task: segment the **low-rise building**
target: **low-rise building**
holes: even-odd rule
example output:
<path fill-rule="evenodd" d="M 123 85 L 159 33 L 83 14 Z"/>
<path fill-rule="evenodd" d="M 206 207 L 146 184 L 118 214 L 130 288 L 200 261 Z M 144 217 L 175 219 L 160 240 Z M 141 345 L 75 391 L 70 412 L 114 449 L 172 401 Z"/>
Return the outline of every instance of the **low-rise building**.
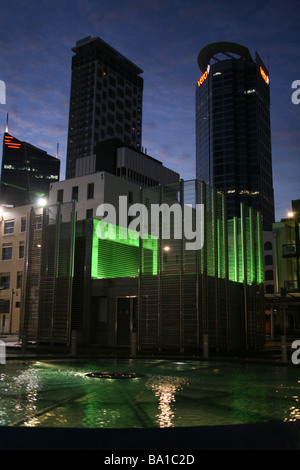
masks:
<path fill-rule="evenodd" d="M 19 325 L 22 302 L 22 291 L 24 284 L 24 273 L 27 245 L 28 227 L 28 219 L 31 205 L 23 205 L 25 206 L 14 207 L 0 206 L 0 244 L 1 248 L 0 269 L 0 332 L 5 334 L 19 332 Z M 37 215 L 35 228 L 42 234 L 42 205 L 37 204 L 34 206 Z M 37 250 L 41 249 L 41 244 L 40 247 L 36 247 Z"/>
<path fill-rule="evenodd" d="M 299 336 L 300 332 L 300 280 L 299 269 L 300 247 L 299 238 L 300 216 L 300 200 L 294 200 L 292 203 L 292 209 L 288 216 L 280 221 L 273 224 L 272 239 L 268 241 L 272 246 L 272 250 L 268 256 L 269 262 L 272 266 L 265 265 L 266 270 L 265 291 L 265 300 L 266 310 L 270 316 L 270 331 L 271 337 L 282 335 Z M 272 282 L 268 283 L 268 271 L 273 277 Z"/>
<path fill-rule="evenodd" d="M 76 201 L 50 205 L 44 208 L 43 249 L 33 257 L 34 238 L 29 242 L 25 295 L 26 300 L 22 322 L 22 337 L 39 343 L 72 345 L 72 338 L 76 335 L 78 344 L 104 349 L 129 348 L 134 337 L 137 350 L 161 351 L 165 350 L 199 351 L 208 345 L 214 350 L 261 348 L 264 341 L 262 221 L 260 214 L 243 206 L 241 218 L 228 220 L 224 195 L 198 181 L 181 182 L 174 184 L 141 189 L 140 199 L 146 212 L 142 220 L 152 217 L 152 206 L 164 204 L 173 209 L 175 204 L 179 214 L 191 214 L 191 227 L 178 237 L 172 221 L 170 237 L 165 237 L 163 232 L 168 209 L 158 224 L 158 231 L 142 232 L 128 228 L 123 232 L 117 224 L 109 224 L 106 237 L 99 236 L 100 219 L 95 218 L 75 219 Z M 193 243 L 191 236 L 196 222 L 203 232 L 203 243 L 187 248 L 187 244 Z M 32 210 L 30 226 L 35 226 L 36 213 Z M 196 204 L 201 206 L 202 216 L 197 220 Z M 39 275 L 36 290 L 32 282 L 38 271 Z M 185 220 L 185 216 L 175 228 L 180 228 Z M 193 232 L 196 238 L 199 232 Z"/>
<path fill-rule="evenodd" d="M 57 203 L 68 203 L 76 200 L 76 219 L 81 220 L 95 218 L 98 206 L 102 204 L 112 204 L 118 213 L 119 201 L 119 197 L 124 195 L 127 199 L 129 205 L 140 201 L 140 189 L 138 185 L 107 172 L 97 172 L 57 182 L 51 184 L 48 204 L 51 206 Z"/>

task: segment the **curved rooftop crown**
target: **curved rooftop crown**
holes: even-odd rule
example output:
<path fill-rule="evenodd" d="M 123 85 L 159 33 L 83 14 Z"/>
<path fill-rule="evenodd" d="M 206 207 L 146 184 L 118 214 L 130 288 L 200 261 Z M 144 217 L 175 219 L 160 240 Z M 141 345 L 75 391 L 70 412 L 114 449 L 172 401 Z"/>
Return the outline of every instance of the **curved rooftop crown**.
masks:
<path fill-rule="evenodd" d="M 200 69 L 203 73 L 207 70 L 207 66 L 210 64 L 210 60 L 218 53 L 222 53 L 228 56 L 228 58 L 233 58 L 233 56 L 230 56 L 230 53 L 235 54 L 243 58 L 252 60 L 249 50 L 244 46 L 240 45 L 236 43 L 228 42 L 216 42 L 210 44 L 206 46 L 199 52 L 198 57 L 198 64 Z"/>

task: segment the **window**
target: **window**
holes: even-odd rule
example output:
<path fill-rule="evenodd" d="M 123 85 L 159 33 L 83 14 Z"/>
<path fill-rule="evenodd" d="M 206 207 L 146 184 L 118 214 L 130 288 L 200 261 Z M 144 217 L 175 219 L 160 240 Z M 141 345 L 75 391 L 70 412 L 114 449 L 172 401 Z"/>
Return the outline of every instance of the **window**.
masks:
<path fill-rule="evenodd" d="M 265 273 L 265 279 L 266 281 L 270 281 L 273 280 L 273 271 L 271 270 L 266 270 Z"/>
<path fill-rule="evenodd" d="M 72 188 L 72 200 L 74 200 L 78 201 L 78 186 L 76 186 Z"/>
<path fill-rule="evenodd" d="M 25 247 L 24 242 L 20 242 L 19 245 L 19 258 L 21 258 L 19 259 L 24 258 L 25 252 Z"/>
<path fill-rule="evenodd" d="M 274 285 L 272 284 L 268 284 L 270 285 L 266 285 L 266 291 L 267 295 L 268 293 L 270 294 L 274 293 Z"/>
<path fill-rule="evenodd" d="M 20 272 L 18 272 L 17 275 L 17 283 L 16 285 L 17 289 L 21 289 L 22 288 L 22 284 L 23 274 Z"/>
<path fill-rule="evenodd" d="M 271 250 L 272 250 L 272 243 L 270 241 L 266 241 L 264 245 L 264 250 L 268 251 Z"/>
<path fill-rule="evenodd" d="M 65 190 L 61 189 L 57 191 L 57 203 L 63 203 L 63 191 Z"/>
<path fill-rule="evenodd" d="M 9 234 L 14 233 L 14 221 L 12 220 L 10 221 L 5 221 L 4 226 L 4 234 Z"/>
<path fill-rule="evenodd" d="M 6 300 L 0 299 L 0 313 L 9 313 L 10 309 L 10 300 Z"/>
<path fill-rule="evenodd" d="M 273 265 L 273 256 L 271 255 L 266 255 L 265 258 L 265 265 Z"/>
<path fill-rule="evenodd" d="M 87 199 L 91 199 L 94 198 L 94 183 L 89 183 L 87 186 Z"/>
<path fill-rule="evenodd" d="M 2 249 L 2 260 L 7 260 L 12 259 L 12 245 L 10 244 L 3 244 Z"/>
<path fill-rule="evenodd" d="M 26 217 L 22 217 L 24 218 L 21 218 L 21 232 L 25 232 L 26 230 Z"/>
<path fill-rule="evenodd" d="M 42 228 L 42 224 L 43 220 L 42 215 L 38 215 L 35 217 L 34 226 L 34 230 L 41 230 Z"/>
<path fill-rule="evenodd" d="M 93 217 L 93 209 L 87 209 L 86 212 L 86 219 L 94 218 Z"/>
<path fill-rule="evenodd" d="M 2 274 L 0 278 L 0 285 L 2 289 L 9 289 L 10 287 L 10 274 Z"/>

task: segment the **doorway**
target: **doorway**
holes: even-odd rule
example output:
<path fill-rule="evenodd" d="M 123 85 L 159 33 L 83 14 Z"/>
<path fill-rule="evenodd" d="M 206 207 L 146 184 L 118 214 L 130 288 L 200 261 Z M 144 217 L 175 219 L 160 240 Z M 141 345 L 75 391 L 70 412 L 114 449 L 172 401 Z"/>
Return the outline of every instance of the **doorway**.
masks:
<path fill-rule="evenodd" d="M 131 333 L 137 331 L 137 297 L 129 296 L 124 297 L 118 297 L 116 300 L 116 342 L 117 346 L 129 346 L 131 339 Z"/>

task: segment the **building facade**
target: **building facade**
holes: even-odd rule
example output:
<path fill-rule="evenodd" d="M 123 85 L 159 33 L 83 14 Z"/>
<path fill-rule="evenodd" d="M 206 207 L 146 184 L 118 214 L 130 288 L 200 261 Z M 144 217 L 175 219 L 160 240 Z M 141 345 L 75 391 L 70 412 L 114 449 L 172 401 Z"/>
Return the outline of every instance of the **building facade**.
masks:
<path fill-rule="evenodd" d="M 229 217 L 239 216 L 241 202 L 262 212 L 264 230 L 271 230 L 274 219 L 274 207 L 270 120 L 270 87 L 268 71 L 258 54 L 253 59 L 246 47 L 233 43 L 221 42 L 208 45 L 199 52 L 198 60 L 201 76 L 196 85 L 196 178 L 227 194 Z"/>
<path fill-rule="evenodd" d="M 273 289 L 268 288 L 269 282 L 266 281 L 265 299 L 266 311 L 269 319 L 270 327 L 270 333 L 272 337 L 283 335 L 288 335 L 292 337 L 298 337 L 300 332 L 300 267 L 299 263 L 300 255 L 300 245 L 299 241 L 300 223 L 300 200 L 294 200 L 288 217 L 280 221 L 273 224 L 272 239 L 272 252 L 270 251 L 268 256 L 273 258 L 268 262 L 273 262 Z"/>
<path fill-rule="evenodd" d="M 20 320 L 20 316 L 22 308 L 22 300 L 25 277 L 25 264 L 27 249 L 27 244 L 29 229 L 29 216 L 31 205 L 26 205 L 13 208 L 1 207 L 0 212 L 0 240 L 1 248 L 0 271 L 0 332 L 4 334 L 15 333 L 19 333 Z M 36 219 L 34 228 L 38 236 L 42 235 L 42 207 L 35 204 Z M 34 247 L 37 253 L 41 248 L 41 237 Z"/>
<path fill-rule="evenodd" d="M 276 258 L 274 261 L 273 244 L 273 234 L 272 230 L 267 232 L 263 232 L 264 252 L 264 273 L 265 279 L 264 284 L 265 294 L 272 294 L 276 291 L 275 288 L 275 282 L 276 264 L 275 266 Z"/>
<path fill-rule="evenodd" d="M 164 166 L 162 162 L 150 156 L 143 151 L 139 151 L 129 146 L 127 146 L 119 139 L 114 138 L 98 143 L 96 147 L 96 151 L 95 155 L 90 156 L 77 159 L 76 164 L 76 170 L 75 175 L 80 176 L 96 172 L 105 171 L 132 182 L 142 187 L 154 186 L 160 184 L 164 184 L 178 182 L 180 177 L 178 173 Z"/>
<path fill-rule="evenodd" d="M 88 37 L 77 42 L 73 50 L 70 101 L 67 152 L 66 178 L 71 178 L 75 176 L 76 162 L 78 158 L 94 155 L 96 150 L 96 143 L 114 137 L 119 137 L 124 143 L 141 150 L 142 131 L 143 80 L 141 76 L 143 71 L 100 38 Z"/>
<path fill-rule="evenodd" d="M 105 222 L 105 230 L 102 220 L 93 218 L 76 221 L 76 201 L 44 207 L 43 239 L 46 247 L 30 262 L 29 252 L 27 279 L 31 279 L 38 263 L 40 267 L 39 289 L 33 292 L 30 282 L 26 287 L 26 299 L 31 295 L 31 301 L 25 304 L 22 320 L 22 333 L 24 337 L 41 343 L 64 344 L 69 347 L 75 333 L 79 344 L 93 346 L 100 350 L 129 348 L 134 336 L 139 351 L 201 351 L 207 338 L 211 349 L 217 350 L 257 348 L 263 346 L 264 336 L 262 229 L 261 215 L 251 208 L 242 207 L 241 218 L 227 220 L 226 196 L 198 181 L 182 182 L 141 189 L 142 212 L 140 224 L 121 225 Z M 170 222 L 171 231 L 168 237 L 164 236 L 165 218 L 171 213 L 167 209 L 162 218 L 151 224 L 152 216 L 151 208 L 157 204 L 172 211 L 175 206 L 185 216 L 190 213 L 193 227 L 198 224 L 198 205 L 203 209 L 200 221 L 203 232 L 203 244 L 188 250 L 186 243 L 192 240 L 189 231 L 179 238 L 176 234 L 174 222 Z M 31 216 L 34 225 L 35 215 L 32 211 Z"/>
<path fill-rule="evenodd" d="M 103 171 L 69 179 L 52 184 L 50 188 L 49 199 L 49 205 L 51 206 L 57 203 L 70 203 L 75 200 L 76 202 L 76 220 L 92 219 L 97 217 L 97 208 L 103 204 L 110 204 L 115 208 L 117 215 L 119 212 L 119 197 L 122 196 L 126 198 L 128 205 L 139 202 L 140 194 L 140 189 L 138 185 L 109 173 Z"/>
<path fill-rule="evenodd" d="M 39 197 L 48 197 L 50 184 L 55 181 L 59 181 L 60 173 L 60 160 L 47 154 L 47 152 L 28 143 L 17 139 L 10 134 L 6 132 L 3 139 L 3 148 L 1 172 L 0 197 L 0 203 L 12 206 L 20 206 L 28 204 L 36 204 Z"/>

